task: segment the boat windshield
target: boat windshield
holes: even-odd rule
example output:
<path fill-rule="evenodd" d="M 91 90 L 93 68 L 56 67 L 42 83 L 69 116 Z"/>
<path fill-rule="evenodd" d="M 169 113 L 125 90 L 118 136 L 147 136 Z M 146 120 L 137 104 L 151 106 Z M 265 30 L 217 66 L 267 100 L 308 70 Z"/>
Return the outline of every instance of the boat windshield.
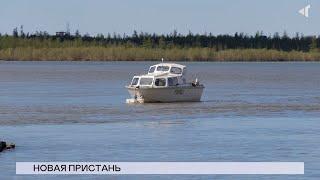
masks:
<path fill-rule="evenodd" d="M 141 78 L 140 81 L 140 85 L 152 85 L 153 79 L 154 78 Z"/>
<path fill-rule="evenodd" d="M 182 69 L 177 67 L 172 67 L 171 66 L 170 73 L 175 74 L 181 74 L 182 73 Z"/>
<path fill-rule="evenodd" d="M 133 78 L 131 85 L 133 85 L 134 86 L 138 84 L 139 80 L 139 78 Z"/>
<path fill-rule="evenodd" d="M 169 71 L 169 66 L 158 66 L 157 69 L 157 71 L 163 71 L 164 72 Z"/>
<path fill-rule="evenodd" d="M 155 66 L 151 66 L 148 72 L 149 73 L 153 73 L 155 70 Z"/>

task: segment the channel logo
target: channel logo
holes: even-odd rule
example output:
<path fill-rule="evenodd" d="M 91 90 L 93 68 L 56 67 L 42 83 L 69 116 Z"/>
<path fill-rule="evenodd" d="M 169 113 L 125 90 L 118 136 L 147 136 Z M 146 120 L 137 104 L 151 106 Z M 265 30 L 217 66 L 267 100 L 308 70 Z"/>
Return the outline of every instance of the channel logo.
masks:
<path fill-rule="evenodd" d="M 299 13 L 300 14 L 307 18 L 309 17 L 309 10 L 311 7 L 310 3 L 309 5 L 306 6 L 298 11 Z"/>

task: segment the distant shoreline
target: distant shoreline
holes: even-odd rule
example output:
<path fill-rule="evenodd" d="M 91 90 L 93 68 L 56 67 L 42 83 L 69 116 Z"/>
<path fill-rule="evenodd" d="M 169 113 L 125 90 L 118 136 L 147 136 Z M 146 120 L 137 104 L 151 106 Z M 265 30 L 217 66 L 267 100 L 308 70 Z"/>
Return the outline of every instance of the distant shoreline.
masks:
<path fill-rule="evenodd" d="M 138 34 L 136 31 L 130 36 L 117 34 L 105 36 L 101 35 L 91 36 L 88 34 L 82 35 L 78 32 L 73 35 L 68 32 L 57 32 L 56 35 L 51 35 L 46 32 L 37 32 L 34 34 L 24 33 L 23 30 L 19 33 L 17 28 L 15 28 L 12 35 L 0 35 L 0 59 L 5 60 L 13 60 L 24 61 L 28 60 L 39 61 L 147 61 L 158 61 L 163 58 L 167 61 L 199 61 L 222 62 L 241 62 L 245 61 L 254 62 L 308 61 L 320 61 L 320 36 L 305 36 L 297 34 L 295 37 L 289 37 L 285 32 L 281 37 L 277 32 L 272 36 L 266 36 L 261 32 L 257 32 L 255 36 L 249 36 L 242 33 L 237 33 L 230 35 L 194 34 L 190 33 L 186 35 L 179 34 L 176 31 L 170 34 L 156 34 L 142 33 Z"/>
<path fill-rule="evenodd" d="M 288 52 L 275 50 L 259 49 L 232 49 L 217 51 L 210 48 L 172 48 L 168 49 L 132 47 L 128 48 L 124 47 L 77 47 L 55 48 L 31 48 L 20 47 L 16 48 L 0 49 L 0 60 L 11 61 L 88 61 L 159 61 L 162 57 L 167 61 L 187 61 L 234 62 L 271 62 L 294 61 L 309 61 L 320 62 L 320 52 L 308 52 L 292 51 Z"/>

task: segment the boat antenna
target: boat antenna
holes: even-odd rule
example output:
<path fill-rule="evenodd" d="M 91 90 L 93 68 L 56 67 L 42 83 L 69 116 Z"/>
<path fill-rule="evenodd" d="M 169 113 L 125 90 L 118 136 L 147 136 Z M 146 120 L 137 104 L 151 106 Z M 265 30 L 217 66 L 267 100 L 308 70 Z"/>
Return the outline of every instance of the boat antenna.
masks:
<path fill-rule="evenodd" d="M 160 59 L 162 60 L 162 64 L 164 60 L 164 59 L 165 58 Z"/>

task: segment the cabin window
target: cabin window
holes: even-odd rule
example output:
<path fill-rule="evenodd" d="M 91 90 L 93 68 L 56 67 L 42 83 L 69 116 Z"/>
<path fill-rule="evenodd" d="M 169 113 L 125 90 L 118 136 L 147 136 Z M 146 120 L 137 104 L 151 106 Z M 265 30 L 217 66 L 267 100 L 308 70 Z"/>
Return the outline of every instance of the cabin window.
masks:
<path fill-rule="evenodd" d="M 168 86 L 174 86 L 178 85 L 178 78 L 176 77 L 170 77 L 172 78 L 168 78 Z"/>
<path fill-rule="evenodd" d="M 141 78 L 140 81 L 140 85 L 152 85 L 153 79 L 154 78 Z"/>
<path fill-rule="evenodd" d="M 133 78 L 131 85 L 137 85 L 139 81 L 139 78 Z"/>
<path fill-rule="evenodd" d="M 182 73 L 182 69 L 177 67 L 172 67 L 170 71 L 170 73 L 177 74 L 181 74 Z"/>
<path fill-rule="evenodd" d="M 169 71 L 169 66 L 158 66 L 157 69 L 157 71 L 163 71 L 164 72 Z"/>
<path fill-rule="evenodd" d="M 150 66 L 149 73 L 153 73 L 155 70 L 155 66 L 152 66 L 151 68 Z"/>
<path fill-rule="evenodd" d="M 155 85 L 158 86 L 166 86 L 166 79 L 164 78 L 157 78 L 155 81 Z"/>

